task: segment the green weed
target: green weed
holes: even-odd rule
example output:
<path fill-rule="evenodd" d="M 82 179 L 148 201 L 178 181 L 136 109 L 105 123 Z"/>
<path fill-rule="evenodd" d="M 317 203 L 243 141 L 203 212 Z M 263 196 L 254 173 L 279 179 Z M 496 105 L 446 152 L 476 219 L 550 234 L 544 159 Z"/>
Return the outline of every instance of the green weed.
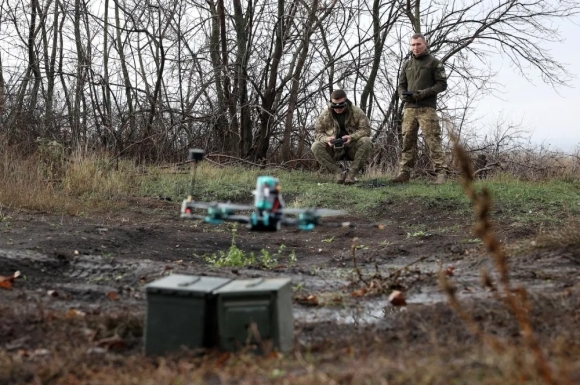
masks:
<path fill-rule="evenodd" d="M 286 248 L 285 244 L 280 245 L 277 251 L 273 253 L 265 249 L 261 249 L 258 256 L 253 252 L 247 253 L 242 250 L 236 245 L 237 230 L 234 226 L 232 230 L 232 242 L 230 248 L 226 251 L 219 251 L 213 254 L 205 256 L 205 260 L 215 266 L 222 267 L 235 267 L 255 265 L 257 264 L 266 269 L 271 269 L 280 265 L 279 261 L 283 256 L 284 251 Z M 288 258 L 288 266 L 295 266 L 297 259 L 293 249 Z"/>

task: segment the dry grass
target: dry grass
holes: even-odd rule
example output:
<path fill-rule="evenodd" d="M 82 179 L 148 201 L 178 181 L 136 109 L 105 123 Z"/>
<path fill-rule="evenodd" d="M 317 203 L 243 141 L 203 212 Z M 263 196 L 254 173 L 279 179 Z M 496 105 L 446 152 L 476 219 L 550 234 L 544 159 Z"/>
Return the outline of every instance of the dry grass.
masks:
<path fill-rule="evenodd" d="M 137 170 L 128 162 L 116 162 L 105 154 L 76 153 L 68 155 L 56 144 L 47 144 L 31 157 L 22 157 L 16 147 L 4 146 L 1 151 L 0 178 L 2 182 L 0 189 L 0 201 L 3 206 L 45 212 L 54 212 L 79 215 L 87 211 L 112 210 L 124 204 L 115 198 L 126 196 L 136 191 L 137 187 L 134 178 Z"/>
<path fill-rule="evenodd" d="M 500 296 L 517 321 L 520 332 L 524 338 L 524 345 L 520 346 L 520 356 L 524 357 L 528 355 L 533 356 L 535 368 L 540 379 L 547 384 L 553 384 L 562 383 L 555 377 L 553 368 L 541 346 L 530 318 L 531 307 L 528 293 L 524 287 L 513 288 L 509 278 L 508 255 L 493 231 L 489 214 L 491 207 L 491 194 L 485 187 L 479 192 L 474 188 L 473 173 L 470 160 L 465 151 L 457 142 L 454 149 L 461 169 L 461 182 L 466 193 L 470 198 L 474 206 L 476 214 L 476 224 L 473 231 L 483 242 L 487 250 L 493 259 L 499 276 L 500 286 Z M 448 296 L 450 304 L 479 339 L 488 344 L 498 353 L 502 353 L 506 348 L 505 342 L 484 331 L 471 314 L 463 308 L 456 296 L 456 289 L 444 273 L 440 277 L 442 287 Z M 488 273 L 482 273 L 482 281 L 491 284 Z M 511 346 L 517 350 L 518 346 Z"/>
<path fill-rule="evenodd" d="M 314 329 L 310 326 L 298 332 L 299 345 L 287 355 L 272 354 L 265 357 L 243 352 L 234 354 L 211 351 L 202 356 L 186 353 L 157 358 L 147 357 L 141 353 L 142 314 L 88 314 L 81 317 L 62 312 L 0 308 L 0 338 L 5 339 L 10 330 L 18 331 L 17 337 L 28 337 L 28 350 L 0 350 L 0 383 L 85 384 L 233 384 L 387 384 L 543 384 L 546 379 L 538 372 L 536 358 L 532 351 L 521 348 L 518 323 L 499 300 L 463 304 L 485 332 L 501 338 L 504 348 L 501 353 L 480 343 L 462 327 L 459 317 L 443 304 L 430 306 L 416 305 L 390 319 L 388 325 L 375 327 L 321 324 Z M 571 384 L 573 376 L 580 376 L 580 365 L 577 359 L 580 353 L 580 299 L 576 294 L 561 298 L 539 297 L 532 299 L 535 310 L 530 313 L 531 320 L 544 322 L 538 334 L 545 352 L 550 358 L 552 371 L 559 384 Z M 107 348 L 102 341 L 114 335 L 118 335 L 124 344 Z"/>
<path fill-rule="evenodd" d="M 569 223 L 568 225 L 557 230 L 553 230 L 540 235 L 534 240 L 533 245 L 535 248 L 542 249 L 564 249 L 572 252 L 576 255 L 580 254 L 580 223 Z M 580 263 L 580 256 L 578 260 Z"/>

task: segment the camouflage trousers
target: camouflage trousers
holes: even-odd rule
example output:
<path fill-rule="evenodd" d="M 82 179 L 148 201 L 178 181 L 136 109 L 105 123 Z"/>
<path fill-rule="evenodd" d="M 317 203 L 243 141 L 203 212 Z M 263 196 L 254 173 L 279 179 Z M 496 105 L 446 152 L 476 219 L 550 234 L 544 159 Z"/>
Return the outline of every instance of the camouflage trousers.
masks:
<path fill-rule="evenodd" d="M 337 163 L 338 161 L 346 159 L 353 161 L 349 170 L 352 175 L 356 175 L 365 165 L 372 151 L 373 147 L 372 140 L 368 137 L 363 137 L 352 142 L 347 146 L 345 146 L 341 149 L 336 149 L 329 146 L 327 142 L 320 141 L 316 141 L 312 144 L 311 149 L 317 162 L 331 173 L 337 173 L 341 170 Z"/>
<path fill-rule="evenodd" d="M 424 136 L 430 153 L 430 157 L 436 173 L 447 173 L 448 169 L 442 149 L 442 145 L 441 128 L 439 124 L 439 119 L 434 108 L 428 107 L 420 107 L 418 108 L 406 108 L 404 112 L 402 126 L 403 142 L 399 173 L 410 174 L 414 167 L 417 154 L 417 149 L 418 131 L 420 126 Z"/>

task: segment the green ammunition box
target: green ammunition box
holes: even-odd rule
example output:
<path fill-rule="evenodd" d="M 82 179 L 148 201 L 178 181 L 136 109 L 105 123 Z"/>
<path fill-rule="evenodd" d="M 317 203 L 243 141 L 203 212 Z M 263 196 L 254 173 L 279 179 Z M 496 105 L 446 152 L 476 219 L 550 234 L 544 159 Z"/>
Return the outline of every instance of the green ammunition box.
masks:
<path fill-rule="evenodd" d="M 216 299 L 212 292 L 216 289 L 228 283 L 231 279 L 211 277 L 174 274 L 163 278 L 146 285 L 147 305 L 145 335 L 145 354 L 150 355 L 160 355 L 165 353 L 178 351 L 183 348 L 192 349 L 207 348 L 217 345 L 217 330 Z"/>
<path fill-rule="evenodd" d="M 223 351 L 235 351 L 248 346 L 257 348 L 260 353 L 268 346 L 276 348 L 281 351 L 287 351 L 292 348 L 294 340 L 294 328 L 292 310 L 292 295 L 291 280 L 287 278 L 281 278 L 261 279 L 235 280 L 214 291 L 217 297 L 217 303 L 219 346 Z"/>

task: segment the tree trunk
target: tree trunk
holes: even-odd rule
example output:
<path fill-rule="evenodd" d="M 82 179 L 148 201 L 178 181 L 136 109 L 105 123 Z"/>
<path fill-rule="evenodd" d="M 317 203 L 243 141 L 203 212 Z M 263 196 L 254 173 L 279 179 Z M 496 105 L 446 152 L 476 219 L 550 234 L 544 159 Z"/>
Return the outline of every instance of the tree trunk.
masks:
<path fill-rule="evenodd" d="M 291 158 L 292 140 L 293 116 L 296 105 L 302 72 L 307 58 L 311 36 L 313 32 L 316 18 L 316 13 L 318 10 L 318 0 L 312 0 L 311 8 L 306 22 L 301 45 L 299 49 L 299 56 L 295 71 L 292 77 L 292 84 L 290 92 L 283 139 L 282 150 L 282 160 L 287 163 Z"/>
<path fill-rule="evenodd" d="M 220 23 L 220 33 L 221 47 L 222 61 L 221 65 L 225 99 L 229 113 L 230 126 L 224 134 L 226 152 L 234 154 L 237 154 L 236 136 L 239 141 L 239 125 L 236 112 L 236 107 L 237 101 L 231 91 L 231 81 L 228 72 L 229 63 L 228 60 L 228 53 L 226 32 L 225 13 L 224 0 L 218 0 L 218 12 Z"/>
<path fill-rule="evenodd" d="M 116 136 L 113 131 L 111 97 L 109 73 L 109 0 L 105 0 L 104 7 L 104 19 L 103 50 L 103 78 L 101 83 L 101 87 L 103 108 L 103 113 L 104 139 L 105 143 L 103 143 L 107 148 L 111 143 L 116 146 Z"/>
<path fill-rule="evenodd" d="M 260 117 L 260 125 L 259 130 L 256 136 L 254 145 L 249 155 L 256 161 L 266 158 L 269 146 L 274 118 L 274 112 L 273 107 L 275 98 L 278 91 L 277 84 L 278 69 L 283 52 L 285 27 L 284 22 L 284 8 L 285 4 L 284 0 L 278 0 L 277 22 L 275 32 L 275 41 L 274 50 L 268 62 L 265 70 L 267 75 L 269 75 L 263 96 Z"/>
<path fill-rule="evenodd" d="M 207 2 L 210 7 L 210 11 L 212 15 L 210 41 L 210 55 L 213 67 L 213 72 L 215 79 L 215 83 L 217 99 L 217 109 L 214 110 L 215 112 L 214 134 L 216 139 L 223 139 L 228 130 L 229 123 L 227 117 L 227 100 L 225 88 L 222 75 L 222 66 L 223 64 L 220 59 L 220 50 L 219 46 L 220 38 L 220 25 L 218 12 L 214 3 L 212 0 L 208 0 Z M 222 142 L 222 149 L 223 150 L 226 144 Z"/>
<path fill-rule="evenodd" d="M 251 31 L 253 6 L 251 0 L 248 1 L 246 13 L 246 17 L 244 17 L 240 0 L 233 0 L 234 6 L 235 21 L 237 44 L 238 49 L 236 56 L 236 71 L 238 103 L 240 107 L 240 131 L 239 156 L 246 157 L 250 149 L 252 141 L 252 130 L 250 112 L 250 107 L 248 99 L 248 92 L 247 65 L 249 58 L 249 49 L 248 44 Z"/>
<path fill-rule="evenodd" d="M 121 29 L 119 13 L 119 6 L 116 0 L 115 2 L 115 15 L 116 37 L 116 44 L 124 82 L 125 94 L 128 111 L 128 116 L 122 119 L 122 125 L 123 127 L 127 121 L 129 128 L 128 133 L 124 136 L 127 140 L 131 141 L 136 130 L 136 126 L 132 96 L 132 87 L 126 62 L 121 35 Z"/>
<path fill-rule="evenodd" d="M 372 99 L 370 98 L 375 87 L 375 83 L 379 68 L 381 64 L 384 45 L 388 34 L 395 23 L 397 18 L 397 5 L 392 2 L 388 17 L 381 25 L 380 0 L 374 0 L 372 12 L 373 28 L 374 54 L 372 62 L 371 70 L 362 93 L 359 107 L 369 116 L 373 115 L 370 102 Z M 367 112 L 367 103 L 369 107 Z"/>
<path fill-rule="evenodd" d="M 59 11 L 59 0 L 56 0 L 54 6 L 52 29 L 53 33 L 52 40 L 52 47 L 50 55 L 46 54 L 47 63 L 46 67 L 47 84 L 44 126 L 48 128 L 54 125 L 53 119 L 54 101 L 54 91 L 56 79 L 55 63 L 56 63 L 58 40 L 58 24 L 60 12 Z M 43 27 L 43 34 L 44 40 L 48 38 L 46 30 Z M 45 43 L 46 51 L 48 50 L 48 43 Z"/>

